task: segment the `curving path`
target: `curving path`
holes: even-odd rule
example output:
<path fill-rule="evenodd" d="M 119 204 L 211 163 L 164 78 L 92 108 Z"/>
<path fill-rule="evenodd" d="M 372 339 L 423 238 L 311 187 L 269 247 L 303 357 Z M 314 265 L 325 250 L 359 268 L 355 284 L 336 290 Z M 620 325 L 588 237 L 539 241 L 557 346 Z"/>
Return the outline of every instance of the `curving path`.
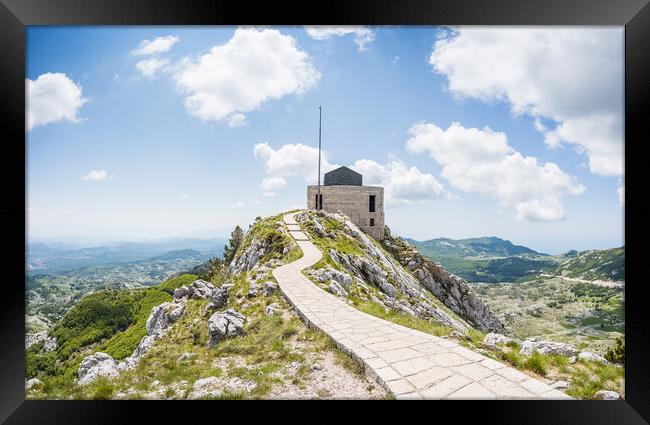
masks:
<path fill-rule="evenodd" d="M 296 212 L 283 216 L 287 229 L 304 253 L 302 258 L 272 271 L 285 297 L 299 315 L 308 325 L 329 335 L 340 349 L 351 355 L 364 366 L 365 372 L 398 398 L 453 399 L 572 399 L 565 394 L 508 366 L 463 347 L 457 343 L 386 321 L 359 311 L 335 296 L 321 289 L 302 274 L 302 270 L 318 262 L 322 257 L 322 253 L 301 230 L 294 217 Z"/>

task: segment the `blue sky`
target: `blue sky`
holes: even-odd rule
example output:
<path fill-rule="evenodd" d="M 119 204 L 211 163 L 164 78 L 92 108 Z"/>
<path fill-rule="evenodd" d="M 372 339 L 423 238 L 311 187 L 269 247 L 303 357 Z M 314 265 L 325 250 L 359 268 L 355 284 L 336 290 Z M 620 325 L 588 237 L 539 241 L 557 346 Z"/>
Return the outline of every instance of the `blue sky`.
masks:
<path fill-rule="evenodd" d="M 386 222 L 396 234 L 421 239 L 440 237 L 457 238 L 494 235 L 549 253 L 616 246 L 623 244 L 622 164 L 623 28 L 477 28 L 389 27 L 370 28 L 103 27 L 29 27 L 27 34 L 28 133 L 27 138 L 28 231 L 30 239 L 101 241 L 183 236 L 226 236 L 236 223 L 245 226 L 255 218 L 306 204 L 306 184 L 316 178 L 314 155 L 318 140 L 318 105 L 323 105 L 323 143 L 327 167 L 348 164 L 364 174 L 364 183 L 387 187 Z"/>

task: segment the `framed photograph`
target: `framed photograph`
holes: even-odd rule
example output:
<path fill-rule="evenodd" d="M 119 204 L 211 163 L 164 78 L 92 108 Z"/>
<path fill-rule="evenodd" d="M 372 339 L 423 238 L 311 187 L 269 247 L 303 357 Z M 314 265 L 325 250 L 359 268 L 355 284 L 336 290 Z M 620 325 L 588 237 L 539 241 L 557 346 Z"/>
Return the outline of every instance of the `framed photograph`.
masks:
<path fill-rule="evenodd" d="M 650 7 L 646 1 L 415 1 L 303 5 L 220 2 L 0 0 L 1 79 L 7 159 L 3 169 L 7 198 L 4 204 L 7 282 L 3 298 L 0 419 L 9 423 L 129 423 L 145 411 L 151 420 L 169 420 L 163 409 L 151 409 L 147 401 L 334 400 L 421 401 L 408 406 L 447 415 L 467 412 L 502 423 L 645 423 L 650 417 L 649 357 L 642 266 L 648 215 L 642 150 L 648 101 Z M 189 416 L 210 412 L 214 404 L 193 404 Z M 481 403 L 479 409 L 444 402 Z"/>

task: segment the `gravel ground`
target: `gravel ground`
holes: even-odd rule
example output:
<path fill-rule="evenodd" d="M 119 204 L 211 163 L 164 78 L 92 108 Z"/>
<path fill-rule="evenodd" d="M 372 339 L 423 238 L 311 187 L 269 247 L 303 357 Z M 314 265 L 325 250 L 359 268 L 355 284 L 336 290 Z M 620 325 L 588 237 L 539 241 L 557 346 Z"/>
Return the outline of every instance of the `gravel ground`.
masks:
<path fill-rule="evenodd" d="M 387 393 L 384 389 L 368 379 L 352 372 L 337 363 L 335 355 L 330 352 L 326 352 L 318 359 L 310 359 L 305 362 L 311 369 L 305 378 L 297 385 L 292 383 L 290 378 L 286 380 L 284 384 L 278 384 L 266 398 L 271 399 L 374 399 L 387 397 Z M 311 368 L 315 363 L 321 366 L 320 370 Z"/>

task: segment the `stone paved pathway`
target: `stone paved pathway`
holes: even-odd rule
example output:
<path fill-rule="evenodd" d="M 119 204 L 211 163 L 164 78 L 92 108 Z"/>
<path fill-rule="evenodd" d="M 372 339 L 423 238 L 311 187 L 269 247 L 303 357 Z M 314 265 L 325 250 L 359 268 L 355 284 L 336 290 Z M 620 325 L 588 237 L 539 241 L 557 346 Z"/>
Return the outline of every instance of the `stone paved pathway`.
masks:
<path fill-rule="evenodd" d="M 302 270 L 318 262 L 323 257 L 320 251 L 301 230 L 292 213 L 283 217 L 289 231 L 304 254 L 302 258 L 272 271 L 284 295 L 299 315 L 310 327 L 323 331 L 333 339 L 338 347 L 352 356 L 362 364 L 367 374 L 375 379 L 397 398 L 420 399 L 572 399 L 565 394 L 519 371 L 466 348 L 454 342 L 395 324 L 359 311 L 335 296 L 321 289 L 302 274 Z"/>

